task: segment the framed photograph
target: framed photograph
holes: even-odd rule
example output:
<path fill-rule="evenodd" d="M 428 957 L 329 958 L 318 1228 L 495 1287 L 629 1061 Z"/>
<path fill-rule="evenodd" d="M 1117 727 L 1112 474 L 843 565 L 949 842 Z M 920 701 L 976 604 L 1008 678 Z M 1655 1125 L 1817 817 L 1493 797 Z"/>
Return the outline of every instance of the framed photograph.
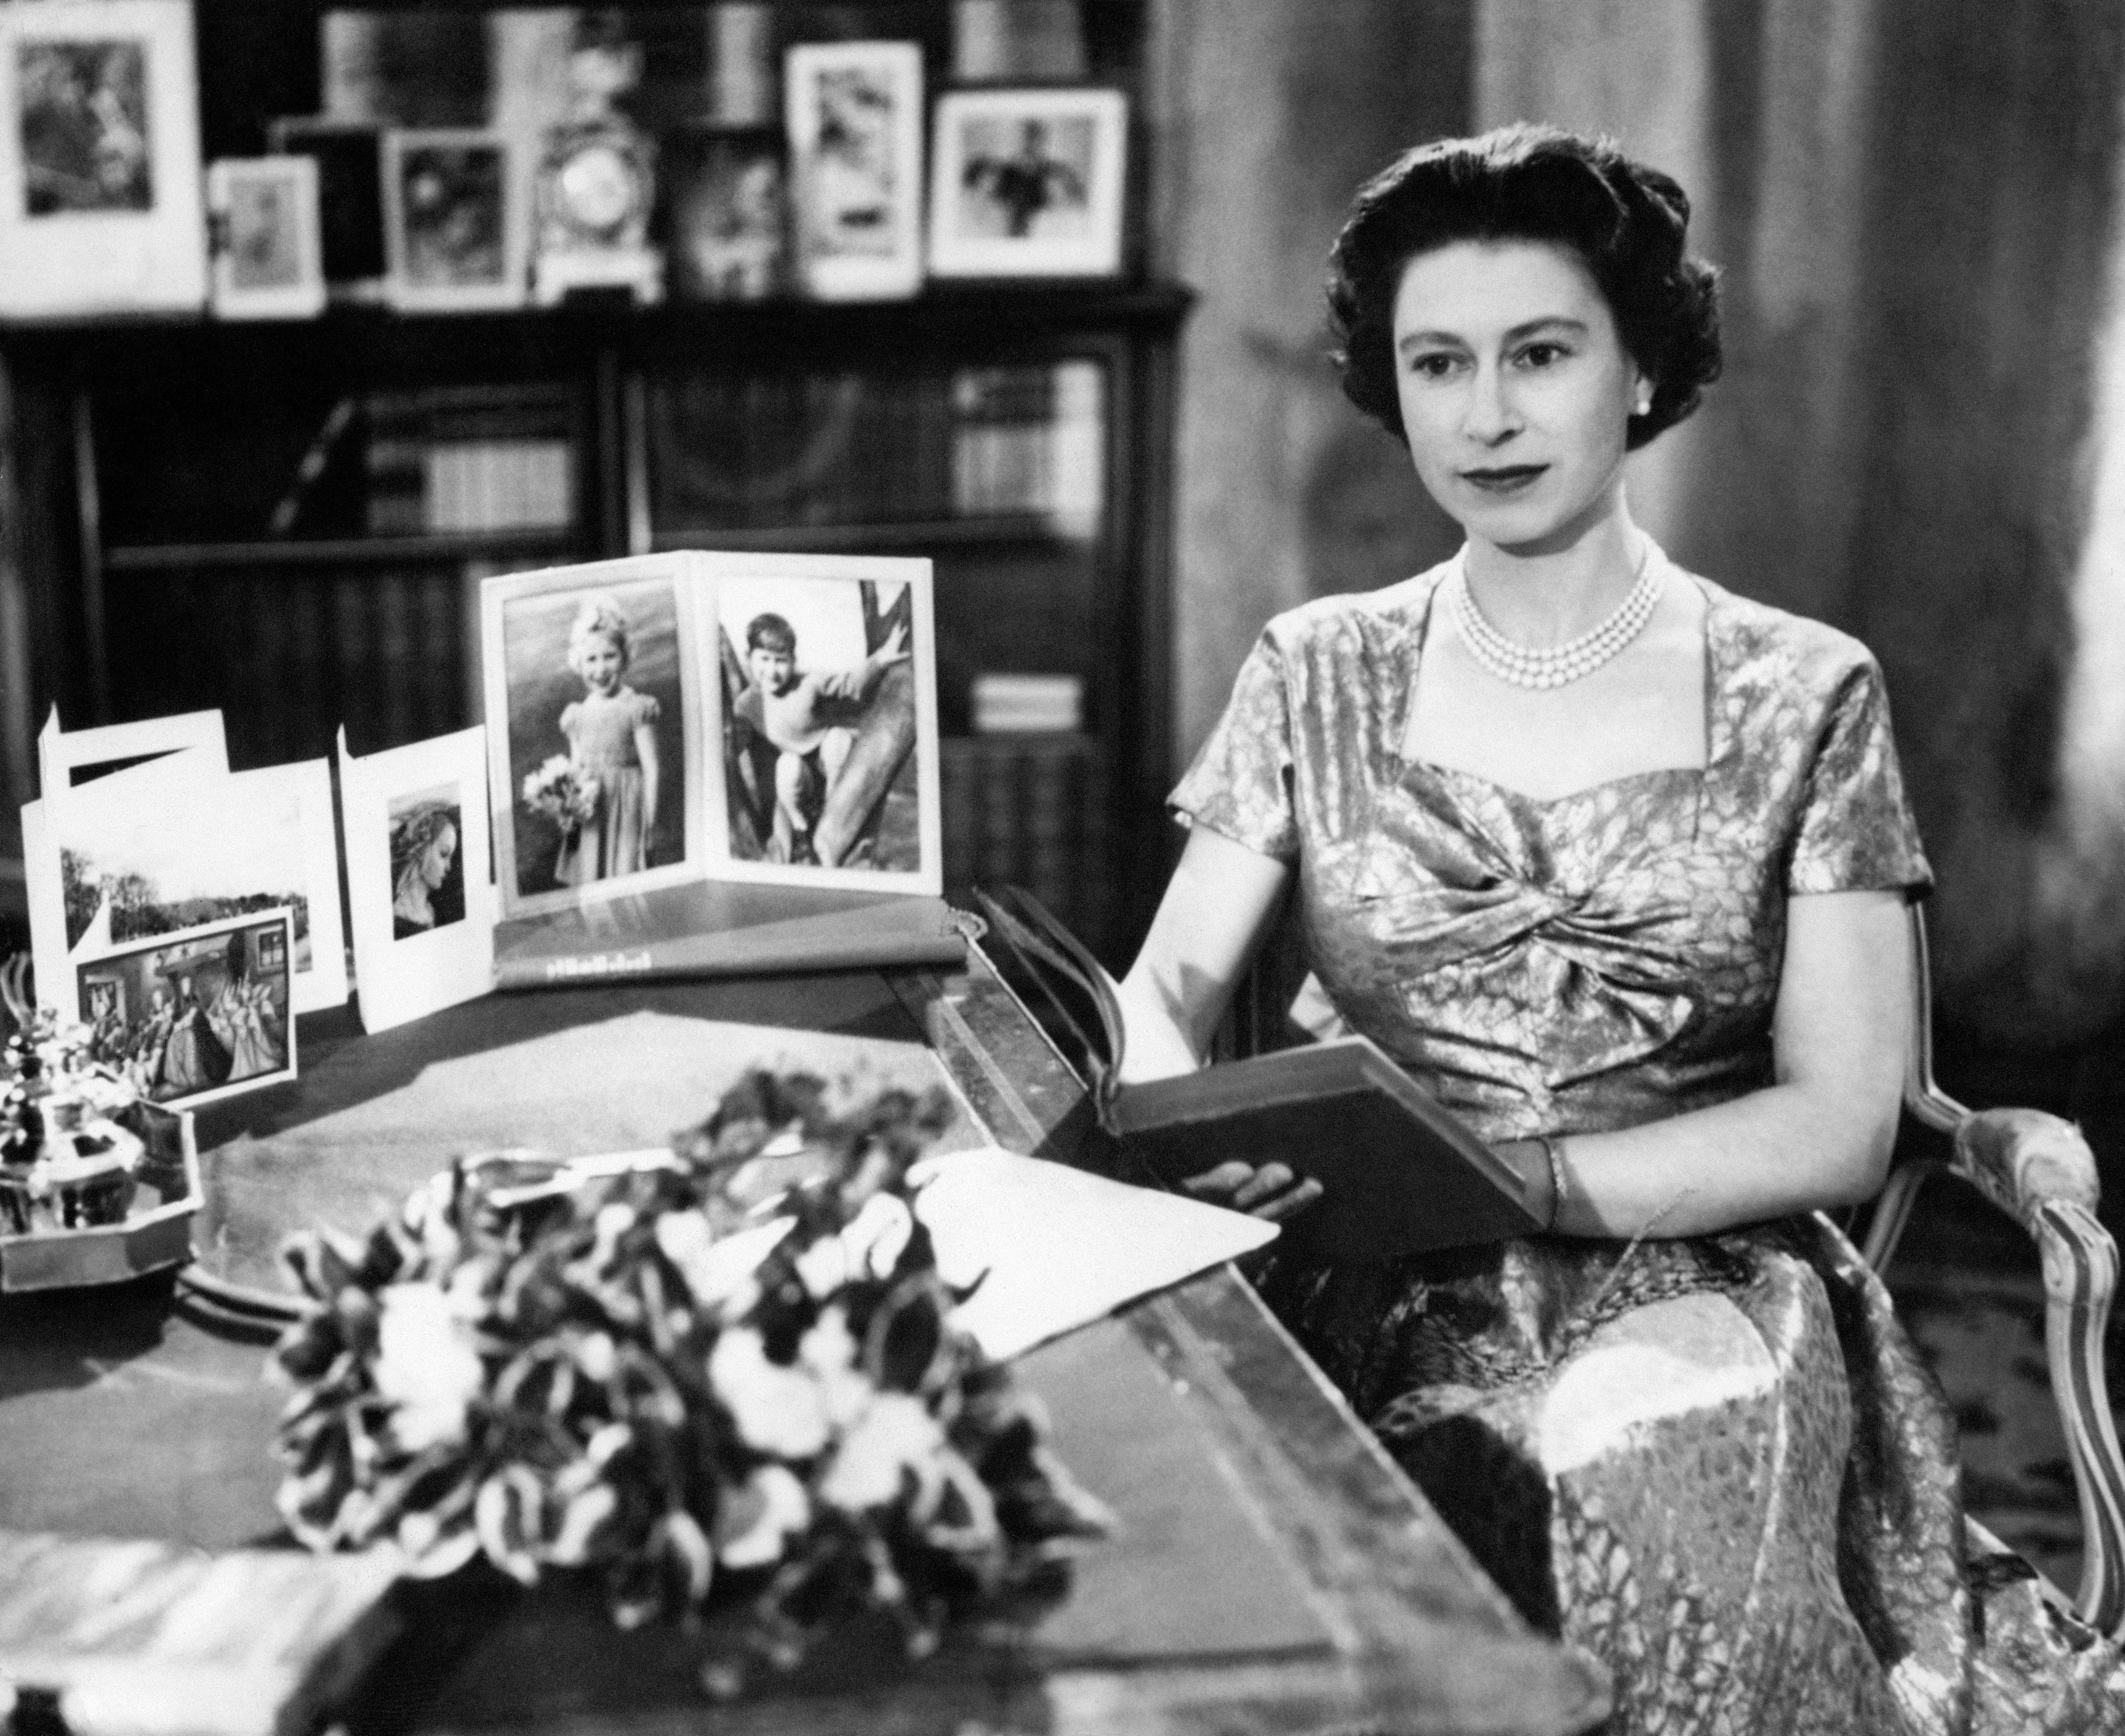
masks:
<path fill-rule="evenodd" d="M 699 556 L 713 582 L 721 741 L 718 877 L 831 887 L 940 894 L 942 884 L 931 573 L 927 559 L 718 554 Z"/>
<path fill-rule="evenodd" d="M 439 311 L 507 309 L 523 304 L 528 298 L 528 244 L 522 190 L 511 170 L 509 143 L 498 133 L 473 129 L 388 130 L 382 136 L 382 170 L 387 265 L 386 300 L 401 309 Z"/>
<path fill-rule="evenodd" d="M 823 300 L 888 299 L 914 295 L 922 281 L 921 234 L 922 67 L 920 47 L 908 41 L 798 44 L 785 56 L 785 123 L 788 129 L 798 280 L 806 293 Z"/>
<path fill-rule="evenodd" d="M 217 317 L 229 319 L 310 318 L 323 311 L 326 300 L 318 224 L 318 165 L 305 155 L 217 160 L 208 169 L 208 200 L 212 239 L 211 309 Z"/>
<path fill-rule="evenodd" d="M 206 246 L 201 191 L 192 17 L 190 0 L 44 0 L 0 7 L 0 316 L 56 316 L 109 311 L 198 309 L 206 300 Z"/>
<path fill-rule="evenodd" d="M 500 914 L 521 916 L 701 876 L 705 862 L 701 675 L 694 645 L 695 592 L 683 579 L 684 559 L 648 555 L 491 578 L 482 583 L 482 653 Z"/>
<path fill-rule="evenodd" d="M 25 806 L 22 813 L 32 951 L 40 984 L 68 983 L 74 965 L 141 939 L 283 906 L 291 909 L 292 992 L 297 1013 L 344 1004 L 348 991 L 329 762 L 320 759 L 229 775 L 214 767 L 205 752 L 190 750 L 166 756 Z"/>
<path fill-rule="evenodd" d="M 373 125 L 311 116 L 276 118 L 267 125 L 268 144 L 276 156 L 306 156 L 317 165 L 318 224 L 321 265 L 329 298 L 358 303 L 377 303 L 382 300 L 386 269 L 381 171 L 380 130 Z"/>
<path fill-rule="evenodd" d="M 179 752 L 197 752 L 203 756 L 201 764 L 215 775 L 226 774 L 227 764 L 223 715 L 218 709 L 68 732 L 62 729 L 55 705 L 39 737 L 40 788 L 49 800 L 63 800 L 68 790 L 105 776 Z"/>
<path fill-rule="evenodd" d="M 342 731 L 339 750 L 341 799 L 358 1002 L 365 1031 L 376 1032 L 486 993 L 492 988 L 493 894 L 488 846 L 487 732 L 476 728 L 360 758 L 347 753 Z"/>
<path fill-rule="evenodd" d="M 1127 110 L 1121 92 L 1091 87 L 954 91 L 940 97 L 934 116 L 929 227 L 929 270 L 938 277 L 1112 276 L 1121 271 Z"/>
<path fill-rule="evenodd" d="M 708 300 L 756 300 L 782 293 L 789 281 L 787 146 L 784 134 L 772 128 L 739 130 L 691 129 L 666 136 L 660 152 L 659 176 L 665 190 L 665 243 L 669 288 L 679 298 Z"/>
<path fill-rule="evenodd" d="M 254 912 L 154 936 L 80 962 L 73 968 L 77 1016 L 91 1026 L 91 1052 L 124 1072 L 148 1101 L 185 1110 L 296 1078 L 296 1031 L 292 1003 L 293 913 L 285 908 Z"/>

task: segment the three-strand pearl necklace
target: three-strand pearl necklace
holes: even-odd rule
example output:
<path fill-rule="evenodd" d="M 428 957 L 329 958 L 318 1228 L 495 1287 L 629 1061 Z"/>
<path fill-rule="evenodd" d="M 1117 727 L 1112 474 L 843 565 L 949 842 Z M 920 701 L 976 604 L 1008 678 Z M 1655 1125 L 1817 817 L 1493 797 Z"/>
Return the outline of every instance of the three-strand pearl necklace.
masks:
<path fill-rule="evenodd" d="M 1661 571 L 1651 560 L 1649 542 L 1641 552 L 1636 583 L 1615 610 L 1593 629 L 1568 641 L 1551 647 L 1528 648 L 1503 636 L 1485 619 L 1469 590 L 1464 563 L 1456 569 L 1449 597 L 1461 637 L 1477 662 L 1490 673 L 1513 685 L 1530 689 L 1552 689 L 1580 679 L 1614 659 L 1640 634 L 1651 618 L 1661 590 Z"/>

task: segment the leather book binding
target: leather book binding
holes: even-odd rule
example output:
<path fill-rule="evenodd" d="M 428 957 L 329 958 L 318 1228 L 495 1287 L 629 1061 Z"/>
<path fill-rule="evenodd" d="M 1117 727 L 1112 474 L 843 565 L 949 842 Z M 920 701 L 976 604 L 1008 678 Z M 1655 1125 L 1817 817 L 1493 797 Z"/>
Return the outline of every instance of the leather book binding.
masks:
<path fill-rule="evenodd" d="M 1130 1157 L 1170 1186 L 1236 1158 L 1258 1167 L 1277 1162 L 1322 1183 L 1322 1198 L 1285 1223 L 1279 1247 L 1306 1259 L 1368 1261 L 1535 1234 L 1543 1227 L 1527 1181 L 1368 1038 L 1351 1036 L 1266 1054 L 1152 1082 L 1120 1083 L 1125 1032 L 1111 979 L 1075 936 L 1026 892 L 1007 887 L 999 899 L 976 892 L 985 917 L 1081 1050 L 1100 1124 Z"/>

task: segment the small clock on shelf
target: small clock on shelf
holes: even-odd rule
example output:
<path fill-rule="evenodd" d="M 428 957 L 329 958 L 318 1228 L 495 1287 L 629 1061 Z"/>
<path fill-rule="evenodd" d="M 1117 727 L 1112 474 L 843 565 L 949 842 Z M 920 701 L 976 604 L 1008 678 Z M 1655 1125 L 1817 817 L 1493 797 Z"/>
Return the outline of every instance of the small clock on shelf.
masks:
<path fill-rule="evenodd" d="M 595 17 L 582 21 L 570 59 L 572 114 L 549 132 L 537 176 L 533 276 L 533 299 L 542 304 L 557 302 L 575 290 L 621 288 L 644 304 L 662 298 L 662 256 L 647 240 L 655 191 L 655 143 L 618 107 L 618 100 L 639 82 L 642 48 Z"/>

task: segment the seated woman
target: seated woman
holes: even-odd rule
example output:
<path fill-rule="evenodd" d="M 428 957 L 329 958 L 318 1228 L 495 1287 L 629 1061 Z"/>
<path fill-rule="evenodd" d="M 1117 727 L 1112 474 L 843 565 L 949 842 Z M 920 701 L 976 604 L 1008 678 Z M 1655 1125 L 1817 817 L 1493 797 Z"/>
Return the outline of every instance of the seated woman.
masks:
<path fill-rule="evenodd" d="M 1600 142 L 1520 126 L 1412 150 L 1362 189 L 1335 248 L 1330 291 L 1346 394 L 1408 446 L 1421 483 L 1466 533 L 1453 560 L 1378 593 L 1322 599 L 1272 620 L 1240 674 L 1226 715 L 1171 799 L 1191 831 L 1176 876 L 1123 991 L 1132 1079 L 1193 1068 L 1288 885 L 1314 976 L 1339 1017 L 1385 1048 L 1536 1182 L 1548 1232 L 1523 1241 L 1359 1267 L 1272 1262 L 1260 1279 L 1270 1303 L 1534 1622 L 1593 1650 L 1614 1673 L 1617 1731 L 2062 1731 L 2125 1726 L 2125 1668 L 2115 1648 L 2039 1600 L 2027 1569 L 1962 1521 L 1952 1421 L 1878 1285 L 1819 1210 L 1868 1200 L 1882 1183 L 1899 1111 L 1911 964 L 1905 906 L 1930 880 L 1901 789 L 1880 672 L 1863 646 L 1834 630 L 1743 599 L 1675 566 L 1630 518 L 1623 457 L 1691 413 L 1720 364 L 1713 274 L 1684 252 L 1689 203 L 1679 186 Z M 1234 1161 L 1194 1181 L 1195 1191 L 1275 1216 L 1303 1210 L 1317 1186 Z"/>

